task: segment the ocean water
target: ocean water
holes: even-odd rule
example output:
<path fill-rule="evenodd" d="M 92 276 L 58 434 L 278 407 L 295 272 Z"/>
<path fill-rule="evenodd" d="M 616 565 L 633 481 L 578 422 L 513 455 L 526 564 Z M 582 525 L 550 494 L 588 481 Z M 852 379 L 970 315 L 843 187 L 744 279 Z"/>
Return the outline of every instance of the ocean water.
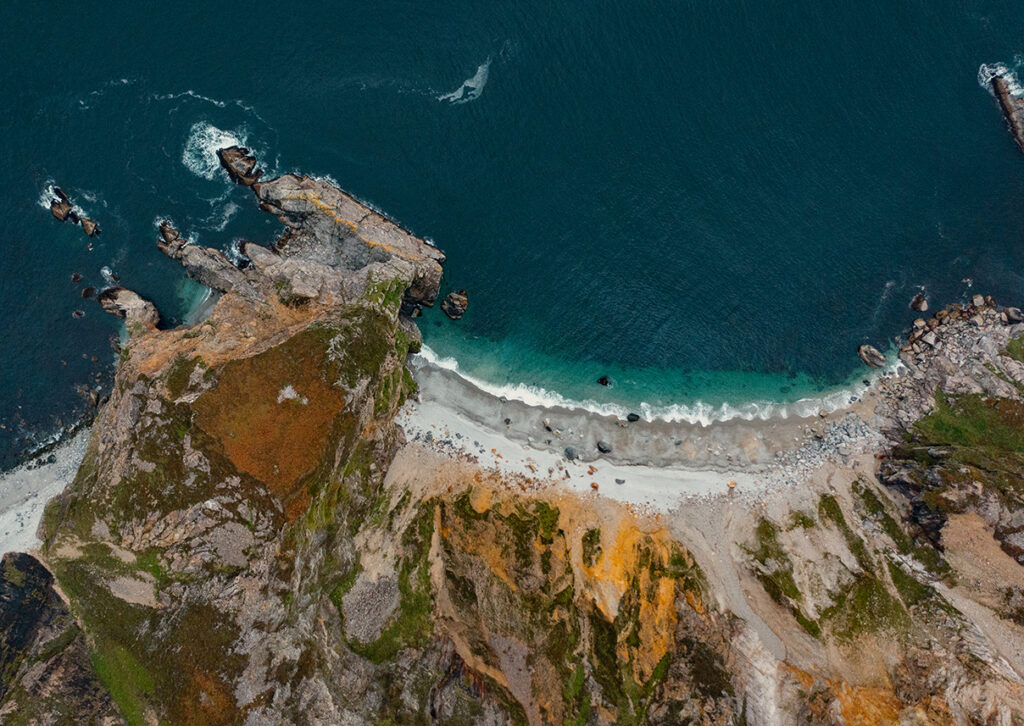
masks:
<path fill-rule="evenodd" d="M 1018 3 L 911 0 L 902 3 L 710 2 L 548 2 L 502 4 L 470 2 L 215 6 L 209 3 L 142 4 L 113 1 L 96 7 L 10 2 L 0 34 L 0 251 L 0 327 L 5 353 L 0 388 L 0 465 L 73 420 L 84 409 L 75 386 L 109 382 L 118 323 L 79 295 L 83 287 L 108 285 L 113 277 L 156 302 L 169 325 L 181 321 L 203 292 L 155 249 L 155 221 L 168 215 L 195 241 L 226 248 L 238 237 L 269 242 L 277 226 L 217 168 L 215 148 L 241 142 L 255 149 L 266 169 L 326 175 L 448 252 L 446 285 L 469 290 L 471 310 L 457 324 L 430 310 L 420 325 L 434 357 L 503 393 L 539 401 L 570 400 L 697 420 L 798 411 L 791 403 L 858 385 L 866 373 L 854 351 L 864 341 L 884 348 L 914 317 L 906 302 L 923 286 L 935 306 L 980 290 L 1012 303 L 1024 298 L 1024 163 L 978 73 L 983 64 L 1024 65 L 1024 16 Z M 60 185 L 104 230 L 91 246 L 78 228 L 54 222 L 41 202 L 52 184 Z"/>

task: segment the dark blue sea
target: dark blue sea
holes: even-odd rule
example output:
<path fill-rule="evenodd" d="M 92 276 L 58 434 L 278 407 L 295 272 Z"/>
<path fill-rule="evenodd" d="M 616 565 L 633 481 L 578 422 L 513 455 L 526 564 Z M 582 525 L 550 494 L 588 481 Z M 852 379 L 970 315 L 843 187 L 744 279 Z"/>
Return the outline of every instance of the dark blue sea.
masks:
<path fill-rule="evenodd" d="M 216 165 L 215 148 L 241 142 L 254 149 L 270 173 L 295 171 L 328 177 L 447 252 L 446 286 L 468 289 L 471 309 L 458 324 L 431 310 L 420 325 L 432 354 L 493 388 L 539 402 L 564 399 L 643 408 L 650 415 L 703 417 L 825 394 L 865 377 L 854 349 L 864 341 L 884 349 L 915 317 L 907 302 L 923 286 L 935 307 L 979 291 L 1016 304 L 1024 298 L 1024 156 L 1014 147 L 994 100 L 978 80 L 983 64 L 1023 65 L 1024 13 L 1019 2 L 890 1 L 557 2 L 211 3 L 33 3 L 7 2 L 0 32 L 0 327 L 5 355 L 0 390 L 0 464 L 69 423 L 86 408 L 75 387 L 109 384 L 118 325 L 80 292 L 114 279 L 155 301 L 170 325 L 183 319 L 204 292 L 155 249 L 155 220 L 169 216 L 196 242 L 226 248 L 239 236 L 267 243 L 277 227 Z M 91 248 L 79 228 L 55 222 L 40 201 L 55 183 L 103 227 Z"/>

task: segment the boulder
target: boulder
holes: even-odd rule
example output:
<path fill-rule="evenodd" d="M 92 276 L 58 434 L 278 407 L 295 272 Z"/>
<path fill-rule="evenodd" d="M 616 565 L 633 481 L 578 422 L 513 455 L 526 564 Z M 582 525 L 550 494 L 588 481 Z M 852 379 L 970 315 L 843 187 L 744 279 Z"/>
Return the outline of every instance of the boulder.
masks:
<path fill-rule="evenodd" d="M 444 299 L 441 304 L 441 309 L 450 319 L 455 320 L 461 319 L 465 313 L 468 306 L 468 298 L 466 290 L 460 290 L 456 292 L 450 292 Z"/>
<path fill-rule="evenodd" d="M 637 422 L 641 419 L 639 415 L 634 413 L 629 413 L 627 416 L 627 421 L 631 423 Z"/>
<path fill-rule="evenodd" d="M 993 92 L 997 99 L 1012 136 L 1020 149 L 1024 152 L 1024 100 L 1018 98 L 1012 94 L 1005 79 L 999 75 L 994 75 L 991 80 Z"/>
<path fill-rule="evenodd" d="M 1005 310 L 1006 319 L 1008 324 L 1015 324 L 1024 322 L 1024 315 L 1020 309 L 1016 307 L 1007 307 Z"/>
<path fill-rule="evenodd" d="M 865 343 L 858 348 L 858 354 L 862 361 L 867 365 L 874 368 L 881 368 L 885 366 L 886 362 L 885 356 L 879 352 L 876 348 Z"/>
<path fill-rule="evenodd" d="M 972 298 L 972 303 L 974 307 L 983 307 L 985 304 L 985 298 L 979 294 L 975 294 Z"/>
<path fill-rule="evenodd" d="M 87 236 L 92 237 L 98 235 L 101 231 L 98 224 L 90 218 L 82 217 L 80 221 L 83 230 Z"/>
<path fill-rule="evenodd" d="M 96 292 L 96 288 L 92 286 L 86 286 L 81 292 L 81 298 L 90 298 L 94 296 Z"/>
<path fill-rule="evenodd" d="M 910 307 L 917 312 L 924 312 L 928 310 L 928 304 L 923 292 L 918 292 L 913 298 L 910 303 Z"/>
<path fill-rule="evenodd" d="M 597 379 L 597 383 L 603 386 L 610 386 L 611 382 L 610 378 L 606 375 L 604 375 Z"/>
<path fill-rule="evenodd" d="M 569 460 L 569 461 L 573 461 L 577 459 L 577 453 L 574 447 L 565 447 L 564 452 L 565 458 Z"/>
<path fill-rule="evenodd" d="M 53 199 L 50 204 L 50 210 L 53 216 L 59 221 L 67 221 L 72 212 L 72 206 L 68 201 L 56 199 Z"/>
<path fill-rule="evenodd" d="M 218 156 L 223 167 L 234 182 L 244 186 L 251 186 L 257 182 L 262 174 L 262 170 L 256 170 L 256 159 L 246 147 L 231 146 L 217 151 Z"/>
<path fill-rule="evenodd" d="M 602 453 L 610 453 L 612 450 L 612 446 L 607 442 L 603 440 L 599 440 L 596 445 L 598 450 Z"/>

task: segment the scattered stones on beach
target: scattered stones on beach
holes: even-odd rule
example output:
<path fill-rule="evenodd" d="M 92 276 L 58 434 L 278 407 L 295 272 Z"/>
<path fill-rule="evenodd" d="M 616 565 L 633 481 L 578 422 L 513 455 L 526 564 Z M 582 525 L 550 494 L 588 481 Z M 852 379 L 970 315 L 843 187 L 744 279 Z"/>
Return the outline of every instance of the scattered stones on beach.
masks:
<path fill-rule="evenodd" d="M 863 344 L 858 349 L 858 354 L 862 361 L 867 365 L 874 368 L 881 368 L 885 366 L 886 362 L 885 356 L 874 347 L 868 344 Z"/>
<path fill-rule="evenodd" d="M 462 318 L 468 307 L 468 295 L 465 289 L 451 292 L 443 299 L 441 306 L 442 311 L 452 320 L 458 320 Z"/>
<path fill-rule="evenodd" d="M 918 312 L 924 312 L 928 310 L 928 304 L 924 292 L 918 292 L 913 298 L 910 303 L 910 308 Z"/>
<path fill-rule="evenodd" d="M 237 184 L 250 187 L 260 179 L 263 170 L 256 170 L 257 161 L 248 148 L 236 146 L 221 149 L 217 152 L 221 165 L 227 172 L 232 181 Z"/>
<path fill-rule="evenodd" d="M 612 445 L 607 442 L 603 440 L 599 440 L 596 445 L 599 452 L 604 453 L 611 453 L 612 449 Z"/>

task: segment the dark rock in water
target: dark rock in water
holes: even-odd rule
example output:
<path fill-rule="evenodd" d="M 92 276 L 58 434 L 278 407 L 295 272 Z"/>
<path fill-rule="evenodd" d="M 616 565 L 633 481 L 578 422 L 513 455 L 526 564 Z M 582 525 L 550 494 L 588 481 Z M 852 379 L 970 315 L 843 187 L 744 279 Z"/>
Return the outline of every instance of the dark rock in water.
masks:
<path fill-rule="evenodd" d="M 53 199 L 50 204 L 50 210 L 52 215 L 59 221 L 67 221 L 72 212 L 72 205 L 68 202 L 63 200 Z"/>
<path fill-rule="evenodd" d="M 886 362 L 885 356 L 879 352 L 876 348 L 865 343 L 858 348 L 858 354 L 862 361 L 867 365 L 874 368 L 881 368 L 885 366 Z"/>
<path fill-rule="evenodd" d="M 910 307 L 914 310 L 920 312 L 924 312 L 928 310 L 928 304 L 923 292 L 918 292 L 913 298 L 910 303 Z"/>
<path fill-rule="evenodd" d="M 511 419 L 509 418 L 505 418 L 504 420 L 504 424 L 507 426 L 511 424 Z"/>
<path fill-rule="evenodd" d="M 991 80 L 992 89 L 998 101 L 1010 131 L 1018 147 L 1024 152 L 1024 99 L 1018 98 L 1011 93 L 1005 79 L 998 75 L 994 75 Z"/>
<path fill-rule="evenodd" d="M 74 310 L 72 313 L 72 317 L 75 319 L 79 319 L 83 318 L 85 314 L 84 311 L 80 310 Z"/>
<path fill-rule="evenodd" d="M 75 272 L 71 274 L 71 279 L 73 283 L 77 283 L 81 281 L 84 277 L 80 274 L 82 273 Z"/>
<path fill-rule="evenodd" d="M 441 309 L 450 319 L 457 320 L 464 316 L 468 306 L 468 298 L 466 290 L 460 290 L 457 292 L 450 292 L 444 299 L 441 304 Z"/>
<path fill-rule="evenodd" d="M 573 461 L 577 459 L 577 454 L 574 448 L 570 446 L 564 449 L 564 454 L 567 460 Z"/>
<path fill-rule="evenodd" d="M 257 182 L 262 174 L 262 170 L 256 170 L 256 159 L 246 147 L 231 146 L 217 151 L 218 156 L 222 165 L 235 183 L 246 186 L 251 186 Z"/>
<path fill-rule="evenodd" d="M 627 421 L 631 423 L 637 422 L 641 419 L 639 415 L 634 413 L 629 413 L 627 416 Z"/>
<path fill-rule="evenodd" d="M 59 187 L 54 187 L 53 192 L 59 201 L 70 202 L 68 195 Z"/>
<path fill-rule="evenodd" d="M 77 213 L 73 209 L 68 216 L 68 220 L 74 224 L 80 224 L 81 219 Z"/>
<path fill-rule="evenodd" d="M 81 298 L 90 298 L 94 296 L 96 292 L 96 288 L 92 286 L 86 286 L 81 292 Z"/>
<path fill-rule="evenodd" d="M 80 221 L 83 230 L 87 236 L 92 237 L 98 235 L 101 231 L 98 224 L 93 220 L 83 217 Z"/>
<path fill-rule="evenodd" d="M 604 375 L 597 379 L 598 383 L 603 386 L 610 386 L 611 382 L 610 378 L 606 375 Z"/>
<path fill-rule="evenodd" d="M 1024 315 L 1020 309 L 1016 307 L 1009 307 L 1004 310 L 1008 324 L 1015 324 L 1024 322 Z"/>
<path fill-rule="evenodd" d="M 607 442 L 600 439 L 597 443 L 598 450 L 602 453 L 610 453 L 612 450 L 612 446 Z"/>
<path fill-rule="evenodd" d="M 175 228 L 173 226 L 169 220 L 163 220 L 159 227 L 159 231 L 164 243 L 168 245 L 172 245 L 179 242 L 182 242 L 179 231 Z"/>
<path fill-rule="evenodd" d="M 616 484 L 621 485 L 625 484 L 625 479 L 617 478 L 616 477 L 615 482 Z"/>

